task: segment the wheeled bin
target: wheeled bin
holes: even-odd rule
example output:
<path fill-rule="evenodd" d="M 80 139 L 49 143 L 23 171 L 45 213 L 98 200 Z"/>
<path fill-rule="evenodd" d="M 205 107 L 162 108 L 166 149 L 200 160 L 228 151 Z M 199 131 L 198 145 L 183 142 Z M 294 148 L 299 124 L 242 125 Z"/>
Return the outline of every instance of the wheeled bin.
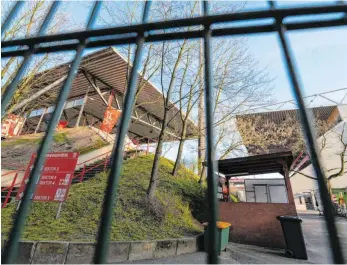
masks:
<path fill-rule="evenodd" d="M 307 260 L 307 253 L 304 239 L 301 224 L 303 220 L 296 216 L 277 216 L 277 218 L 281 223 L 281 225 L 285 241 L 286 246 L 285 255 L 289 257 L 299 259 L 303 259 Z"/>
<path fill-rule="evenodd" d="M 227 222 L 223 222 L 217 221 L 216 225 L 217 227 L 217 250 L 220 255 L 220 253 L 222 250 L 226 250 L 229 240 L 229 232 L 231 224 Z M 209 238 L 208 234 L 210 229 L 210 225 L 209 227 L 208 223 L 204 223 L 205 228 L 204 239 L 204 243 L 205 251 L 207 251 L 208 247 L 208 242 Z"/>

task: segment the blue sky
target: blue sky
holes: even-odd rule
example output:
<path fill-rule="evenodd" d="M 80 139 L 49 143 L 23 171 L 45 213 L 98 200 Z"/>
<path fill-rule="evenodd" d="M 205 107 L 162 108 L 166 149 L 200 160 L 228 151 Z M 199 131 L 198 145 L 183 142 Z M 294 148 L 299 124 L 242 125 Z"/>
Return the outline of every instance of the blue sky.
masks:
<path fill-rule="evenodd" d="M 347 51 L 347 27 L 336 27 L 329 29 L 301 30 L 302 31 L 289 32 L 288 35 L 296 61 L 297 68 L 300 75 L 301 82 L 305 95 L 309 95 L 343 88 L 347 88 Z M 274 80 L 272 84 L 275 102 L 285 101 L 293 98 L 291 92 L 290 87 L 285 70 L 277 37 L 275 33 L 261 34 L 247 36 L 249 50 L 259 64 L 260 68 L 266 68 L 270 76 Z M 64 2 L 64 7 L 72 16 L 75 23 L 81 25 L 86 19 L 89 7 L 91 7 L 92 2 L 83 3 L 73 2 L 68 3 Z M 299 5 L 320 5 L 328 3 L 333 3 L 333 1 L 278 1 L 278 7 L 291 7 Z M 257 9 L 266 9 L 268 4 L 264 1 L 248 1 L 244 10 Z M 321 98 L 316 98 L 309 106 L 327 105 L 333 103 Z M 347 91 L 331 93 L 328 97 L 339 102 Z M 294 108 L 293 104 L 289 103 L 281 108 Z M 99 15 L 105 15 L 103 9 Z M 306 102 L 311 102 L 311 98 Z M 347 103 L 347 99 L 343 102 Z"/>
<path fill-rule="evenodd" d="M 347 46 L 347 26 L 327 29 L 304 30 L 289 32 L 288 35 L 296 61 L 297 68 L 300 75 L 303 91 L 307 95 L 344 88 L 347 88 L 347 54 L 346 50 Z M 248 39 L 248 47 L 250 52 L 258 63 L 260 68 L 266 68 L 272 81 L 274 101 L 279 102 L 288 100 L 292 98 L 290 87 L 285 70 L 277 37 L 275 33 L 244 36 Z M 69 26 L 62 29 L 62 31 L 71 31 L 77 28 L 81 30 L 85 23 L 93 3 L 89 1 L 84 2 L 66 1 L 60 7 L 69 21 Z M 332 3 L 335 1 L 277 1 L 278 7 L 289 7 L 306 5 L 320 5 L 328 3 Z M 248 1 L 245 6 L 244 10 L 264 9 L 268 8 L 266 1 Z M 331 94 L 328 96 L 337 101 L 340 101 L 346 92 L 344 91 Z M 331 104 L 331 102 L 321 99 L 315 99 L 310 106 Z M 102 8 L 99 16 L 107 16 L 106 11 Z M 294 104 L 287 104 L 282 108 L 293 108 Z M 235 1 L 223 3 L 225 5 L 239 3 Z M 116 2 L 123 6 L 123 2 Z M 215 5 L 220 2 L 211 2 Z M 222 7 L 220 12 L 224 12 Z"/>

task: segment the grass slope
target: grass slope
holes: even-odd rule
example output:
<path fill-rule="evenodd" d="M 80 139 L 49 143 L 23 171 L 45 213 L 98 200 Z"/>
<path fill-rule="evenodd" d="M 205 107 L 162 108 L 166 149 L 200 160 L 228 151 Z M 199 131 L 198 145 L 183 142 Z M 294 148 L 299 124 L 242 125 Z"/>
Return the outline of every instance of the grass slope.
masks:
<path fill-rule="evenodd" d="M 159 170 L 160 174 L 155 205 L 149 205 L 146 201 L 146 190 L 149 182 L 153 156 L 147 155 L 128 160 L 123 165 L 118 195 L 117 206 L 114 212 L 115 218 L 112 229 L 111 240 L 138 240 L 174 238 L 197 234 L 203 230 L 196 219 L 203 220 L 205 207 L 204 190 L 197 182 L 198 177 L 185 168 L 181 169 L 177 177 L 173 177 L 170 173 L 173 167 L 173 162 L 162 157 Z M 55 240 L 78 241 L 95 241 L 99 222 L 104 191 L 106 186 L 106 174 L 102 173 L 88 181 L 73 185 L 70 190 L 68 199 L 63 206 L 60 218 L 56 220 L 55 215 L 58 205 L 57 203 L 45 203 L 35 202 L 30 213 L 22 239 L 27 240 Z M 12 224 L 12 220 L 16 204 L 13 203 L 1 211 L 2 236 L 7 237 Z"/>

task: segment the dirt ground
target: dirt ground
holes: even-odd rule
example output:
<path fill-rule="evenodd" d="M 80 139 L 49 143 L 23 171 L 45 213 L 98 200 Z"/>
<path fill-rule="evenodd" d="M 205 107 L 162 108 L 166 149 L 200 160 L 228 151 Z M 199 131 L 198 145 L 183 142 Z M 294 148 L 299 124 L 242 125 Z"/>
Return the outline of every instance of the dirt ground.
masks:
<path fill-rule="evenodd" d="M 73 151 L 83 153 L 97 149 L 108 144 L 98 134 L 87 127 L 77 127 L 79 128 L 64 129 L 57 132 L 54 137 L 54 140 L 51 145 L 49 152 L 58 152 Z M 30 159 L 31 155 L 36 152 L 44 133 L 39 134 L 23 135 L 23 136 L 6 139 L 1 141 L 1 158 L 2 168 L 15 170 L 16 169 L 25 168 Z"/>

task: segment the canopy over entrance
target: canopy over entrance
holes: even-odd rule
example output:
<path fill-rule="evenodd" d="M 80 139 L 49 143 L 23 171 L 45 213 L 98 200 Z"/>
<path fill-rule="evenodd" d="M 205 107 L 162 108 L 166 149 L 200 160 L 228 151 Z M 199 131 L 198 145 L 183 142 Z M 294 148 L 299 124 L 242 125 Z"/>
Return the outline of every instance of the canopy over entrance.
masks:
<path fill-rule="evenodd" d="M 73 127 L 77 125 L 88 125 L 99 127 L 103 119 L 105 111 L 110 101 L 110 95 L 114 96 L 111 106 L 116 109 L 122 110 L 123 106 L 123 99 L 126 89 L 127 79 L 126 74 L 129 67 L 128 63 L 114 48 L 110 47 L 88 55 L 83 58 L 81 65 L 71 87 L 70 93 L 60 120 L 68 120 L 68 127 Z M 49 114 L 41 114 L 45 111 L 48 113 L 52 111 L 55 99 L 61 88 L 67 76 L 70 63 L 64 64 L 37 74 L 33 80 L 30 95 L 14 106 L 14 113 L 23 112 L 27 112 L 26 128 L 23 130 L 27 133 L 33 133 L 38 126 L 38 131 L 44 130 L 43 125 L 36 126 L 44 119 L 40 117 Z M 129 130 L 129 134 L 135 139 L 141 141 L 145 141 L 157 138 L 160 131 L 164 112 L 163 97 L 162 93 L 152 84 L 146 80 L 141 81 L 145 83 L 137 98 Z M 179 138 L 182 128 L 182 121 L 178 110 L 176 106 L 172 104 L 169 111 L 168 118 L 170 122 L 167 131 L 167 135 L 170 139 L 174 140 Z M 187 130 L 187 138 L 194 138 L 197 134 L 197 126 L 189 119 Z M 142 75 L 138 74 L 138 81 L 142 80 Z"/>
<path fill-rule="evenodd" d="M 218 172 L 225 175 L 227 177 L 253 175 L 258 174 L 279 173 L 285 175 L 290 167 L 293 160 L 292 154 L 289 150 L 285 152 L 281 152 L 266 154 L 245 157 L 228 159 L 218 160 Z"/>

